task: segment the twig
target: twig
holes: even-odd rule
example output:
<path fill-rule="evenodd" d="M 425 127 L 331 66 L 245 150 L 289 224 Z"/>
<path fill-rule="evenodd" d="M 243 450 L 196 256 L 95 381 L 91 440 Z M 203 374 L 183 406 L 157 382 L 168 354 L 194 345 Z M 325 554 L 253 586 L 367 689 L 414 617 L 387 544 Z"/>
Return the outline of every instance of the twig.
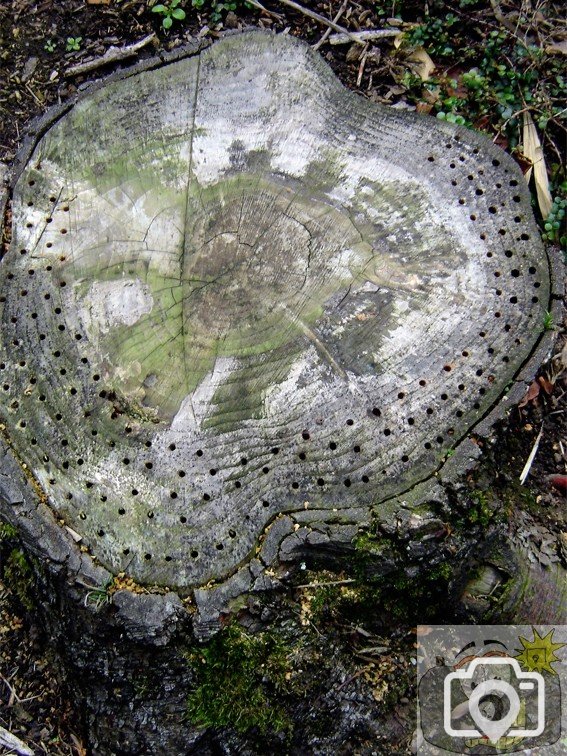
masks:
<path fill-rule="evenodd" d="M 14 706 L 14 703 L 20 703 L 20 700 L 14 688 L 6 678 L 2 675 L 0 675 L 0 679 L 4 682 L 8 689 L 10 693 L 8 703 L 8 707 Z"/>
<path fill-rule="evenodd" d="M 248 3 L 253 6 L 270 16 L 274 17 L 276 20 L 281 21 L 283 17 L 282 15 L 269 10 L 259 2 L 256 0 L 247 0 Z"/>
<path fill-rule="evenodd" d="M 105 65 L 119 61 L 134 56 L 140 49 L 157 40 L 155 32 L 138 41 L 121 48 L 114 46 L 109 47 L 101 57 L 80 63 L 67 69 L 64 74 L 70 77 L 89 72 Z"/>
<path fill-rule="evenodd" d="M 338 692 L 343 688 L 352 682 L 358 677 L 363 674 L 367 671 L 365 668 L 361 668 L 356 672 L 345 680 L 336 690 L 336 692 Z"/>
<path fill-rule="evenodd" d="M 542 435 L 543 431 L 543 423 L 537 437 L 533 445 L 532 449 L 525 465 L 521 473 L 519 480 L 521 485 L 523 485 L 527 478 L 536 455 Z"/>
<path fill-rule="evenodd" d="M 355 579 L 343 579 L 345 580 L 328 581 L 324 582 L 303 584 L 295 586 L 297 588 L 316 588 L 326 586 L 351 584 L 355 582 Z"/>
<path fill-rule="evenodd" d="M 344 0 L 343 4 L 342 4 L 337 13 L 333 19 L 333 23 L 337 24 L 341 17 L 346 10 L 349 4 L 349 0 Z M 317 43 L 313 45 L 313 50 L 318 50 L 325 42 L 328 38 L 331 32 L 331 28 L 329 26 L 321 38 Z"/>
<path fill-rule="evenodd" d="M 503 26 L 509 31 L 516 36 L 517 31 L 513 23 L 504 17 L 498 0 L 490 0 L 490 4 L 492 8 L 495 19 Z"/>
<path fill-rule="evenodd" d="M 331 45 L 337 45 L 346 44 L 351 41 L 355 41 L 361 44 L 381 38 L 394 37 L 400 34 L 399 28 L 397 29 L 385 29 L 367 30 L 356 32 L 352 32 L 334 34 L 330 36 L 329 41 Z"/>
<path fill-rule="evenodd" d="M 325 25 L 339 33 L 347 36 L 348 39 L 363 45 L 363 42 L 357 38 L 354 34 L 332 21 L 309 9 L 305 8 L 292 0 L 277 0 L 281 3 L 324 25 Z"/>
<path fill-rule="evenodd" d="M 21 756 L 34 756 L 34 753 L 24 742 L 0 725 L 0 745 Z"/>
<path fill-rule="evenodd" d="M 357 90 L 361 84 L 368 55 L 368 43 L 367 43 L 364 50 L 359 67 L 356 84 Z"/>

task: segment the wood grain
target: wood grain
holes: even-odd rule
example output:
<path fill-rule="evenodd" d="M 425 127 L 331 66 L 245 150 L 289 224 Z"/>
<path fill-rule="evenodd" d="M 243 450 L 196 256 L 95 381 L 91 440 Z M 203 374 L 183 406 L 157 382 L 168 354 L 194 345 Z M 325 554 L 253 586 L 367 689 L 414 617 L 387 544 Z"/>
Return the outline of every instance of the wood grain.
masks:
<path fill-rule="evenodd" d="M 112 82 L 81 99 L 41 137 L 14 190 L 12 246 L 2 262 L 1 418 L 12 452 L 33 478 L 56 517 L 77 532 L 99 562 L 113 572 L 124 570 L 141 582 L 186 590 L 236 574 L 259 555 L 260 567 L 278 562 L 278 546 L 288 538 L 304 543 L 345 538 L 391 500 L 436 474 L 450 453 L 491 410 L 526 362 L 540 335 L 549 301 L 549 270 L 521 173 L 512 160 L 485 138 L 463 128 L 372 104 L 345 91 L 319 57 L 294 39 L 255 32 L 227 37 L 201 54 Z"/>

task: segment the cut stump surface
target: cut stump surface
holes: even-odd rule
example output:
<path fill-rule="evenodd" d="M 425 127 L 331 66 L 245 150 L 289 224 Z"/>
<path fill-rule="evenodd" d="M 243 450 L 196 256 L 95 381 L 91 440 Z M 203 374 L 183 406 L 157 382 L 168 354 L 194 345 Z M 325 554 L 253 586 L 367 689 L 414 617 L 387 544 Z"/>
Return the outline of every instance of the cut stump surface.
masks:
<path fill-rule="evenodd" d="M 249 33 L 227 37 L 204 52 L 114 81 L 80 97 L 39 139 L 13 190 L 11 248 L 2 263 L 1 410 L 6 444 L 45 506 L 35 516 L 60 520 L 111 573 L 125 571 L 139 582 L 187 591 L 250 568 L 254 577 L 302 544 L 324 545 L 350 535 L 390 500 L 434 476 L 449 454 L 493 408 L 524 366 L 540 336 L 549 302 L 550 274 L 521 172 L 511 159 L 482 136 L 457 126 L 372 104 L 346 91 L 317 55 L 291 37 Z"/>

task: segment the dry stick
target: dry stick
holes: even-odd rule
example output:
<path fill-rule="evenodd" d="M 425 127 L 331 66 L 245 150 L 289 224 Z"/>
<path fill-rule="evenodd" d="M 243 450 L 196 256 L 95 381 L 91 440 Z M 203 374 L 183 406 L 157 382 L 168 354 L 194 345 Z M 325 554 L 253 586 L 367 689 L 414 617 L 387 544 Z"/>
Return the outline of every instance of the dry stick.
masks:
<path fill-rule="evenodd" d="M 107 64 L 119 61 L 133 56 L 141 49 L 157 39 L 154 32 L 141 40 L 121 48 L 111 46 L 101 57 L 84 62 L 68 68 L 65 72 L 65 76 L 73 76 L 89 72 Z"/>
<path fill-rule="evenodd" d="M 324 586 L 343 585 L 355 583 L 355 579 L 343 579 L 345 580 L 328 581 L 324 582 L 315 583 L 301 584 L 294 587 L 296 588 L 316 588 Z"/>
<path fill-rule="evenodd" d="M 343 14 L 346 10 L 349 4 L 349 0 L 344 0 L 343 4 L 342 4 L 334 18 L 332 22 L 336 24 L 340 19 Z M 329 26 L 321 38 L 317 43 L 313 45 L 313 50 L 318 50 L 325 42 L 328 38 L 331 32 L 331 28 Z"/>
<path fill-rule="evenodd" d="M 10 693 L 8 704 L 9 707 L 13 706 L 14 703 L 20 703 L 20 700 L 14 688 L 6 678 L 2 675 L 0 675 L 0 680 L 5 683 Z"/>
<path fill-rule="evenodd" d="M 367 43 L 364 50 L 359 68 L 358 73 L 356 84 L 357 90 L 361 84 L 368 55 L 368 43 Z"/>
<path fill-rule="evenodd" d="M 532 449 L 525 465 L 521 473 L 519 480 L 522 486 L 526 480 L 528 476 L 539 446 L 543 431 L 543 423 L 541 428 L 532 448 Z"/>
<path fill-rule="evenodd" d="M 19 755 L 17 756 L 34 756 L 34 753 L 23 741 L 0 725 L 0 746 L 9 749 L 9 753 L 14 753 Z"/>
<path fill-rule="evenodd" d="M 355 41 L 363 44 L 367 42 L 382 38 L 393 37 L 398 36 L 401 32 L 399 28 L 395 29 L 384 29 L 366 30 L 350 33 L 340 33 L 331 35 L 329 41 L 331 45 L 335 45 L 346 44 L 354 40 Z"/>
<path fill-rule="evenodd" d="M 334 22 L 309 9 L 305 8 L 292 0 L 278 0 L 280 3 L 285 5 L 322 24 L 327 26 L 335 31 L 345 35 L 353 41 L 360 44 L 364 44 L 353 34 L 344 28 L 338 25 Z"/>
<path fill-rule="evenodd" d="M 278 20 L 282 20 L 282 15 L 269 10 L 262 5 L 261 3 L 256 0 L 247 0 L 248 3 L 253 6 L 270 16 L 274 17 Z"/>

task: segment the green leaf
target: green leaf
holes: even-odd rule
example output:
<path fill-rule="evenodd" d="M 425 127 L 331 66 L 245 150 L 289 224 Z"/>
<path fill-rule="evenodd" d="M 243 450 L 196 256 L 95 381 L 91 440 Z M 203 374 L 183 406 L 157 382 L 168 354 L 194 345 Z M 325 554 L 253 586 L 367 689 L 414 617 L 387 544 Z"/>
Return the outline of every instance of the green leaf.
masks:
<path fill-rule="evenodd" d="M 171 28 L 173 22 L 171 16 L 167 16 L 163 19 L 162 24 L 164 29 L 168 29 Z"/>
<path fill-rule="evenodd" d="M 186 15 L 185 11 L 180 8 L 177 8 L 172 11 L 172 16 L 178 20 L 182 20 L 185 19 Z"/>
<path fill-rule="evenodd" d="M 163 4 L 159 4 L 154 6 L 151 9 L 153 13 L 167 13 L 167 9 Z"/>

